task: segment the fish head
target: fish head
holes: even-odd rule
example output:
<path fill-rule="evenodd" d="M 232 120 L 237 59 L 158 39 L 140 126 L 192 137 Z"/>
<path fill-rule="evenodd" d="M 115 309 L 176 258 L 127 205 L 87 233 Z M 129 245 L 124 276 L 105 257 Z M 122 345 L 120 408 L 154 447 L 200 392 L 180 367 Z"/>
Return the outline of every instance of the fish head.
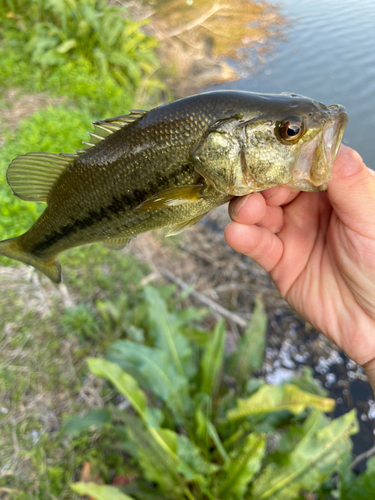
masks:
<path fill-rule="evenodd" d="M 321 191 L 327 189 L 327 181 L 331 178 L 332 168 L 347 122 L 347 115 L 343 106 L 339 105 L 326 106 L 314 100 L 294 94 L 268 95 L 253 94 L 251 106 L 244 110 L 240 110 L 238 115 L 222 121 L 212 126 L 195 152 L 196 169 L 220 192 L 238 196 L 265 189 L 280 184 L 306 191 Z"/>

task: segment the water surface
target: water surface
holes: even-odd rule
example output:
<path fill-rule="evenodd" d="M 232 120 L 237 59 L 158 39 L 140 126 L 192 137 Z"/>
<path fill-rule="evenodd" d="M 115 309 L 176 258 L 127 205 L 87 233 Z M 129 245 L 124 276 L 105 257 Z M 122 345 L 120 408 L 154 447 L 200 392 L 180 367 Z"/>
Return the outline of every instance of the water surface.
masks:
<path fill-rule="evenodd" d="M 349 117 L 349 122 L 343 142 L 359 152 L 368 166 L 375 170 L 375 0 L 364 0 L 358 4 L 350 0 L 285 0 L 280 3 L 282 12 L 291 22 L 291 26 L 286 28 L 287 40 L 277 45 L 273 55 L 268 57 L 266 63 L 258 71 L 234 83 L 214 87 L 269 93 L 292 92 L 312 97 L 328 105 L 336 103 L 346 106 Z"/>

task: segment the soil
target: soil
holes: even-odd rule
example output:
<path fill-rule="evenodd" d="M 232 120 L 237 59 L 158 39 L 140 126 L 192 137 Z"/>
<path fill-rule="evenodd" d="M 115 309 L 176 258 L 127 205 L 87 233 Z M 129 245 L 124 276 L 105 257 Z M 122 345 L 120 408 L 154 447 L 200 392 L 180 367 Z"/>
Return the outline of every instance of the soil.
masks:
<path fill-rule="evenodd" d="M 67 100 L 64 98 L 53 98 L 45 94 L 39 93 L 26 93 L 21 89 L 13 88 L 5 91 L 2 99 L 4 103 L 4 107 L 1 111 L 0 138 L 0 143 L 3 141 L 4 131 L 14 131 L 16 128 L 19 121 L 27 118 L 42 108 L 49 106 L 55 106 L 63 103 Z"/>

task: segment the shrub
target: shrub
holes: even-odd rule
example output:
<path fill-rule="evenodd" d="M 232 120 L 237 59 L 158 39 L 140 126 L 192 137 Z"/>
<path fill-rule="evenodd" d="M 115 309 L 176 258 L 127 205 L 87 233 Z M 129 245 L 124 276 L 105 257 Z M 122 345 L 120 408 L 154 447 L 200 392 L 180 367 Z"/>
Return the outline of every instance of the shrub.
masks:
<path fill-rule="evenodd" d="M 3 3 L 0 12 L 1 17 L 5 20 L 2 31 L 5 41 L 12 49 L 21 50 L 36 65 L 45 69 L 63 65 L 70 61 L 76 61 L 79 65 L 88 60 L 95 74 L 109 74 L 121 85 L 136 88 L 143 76 L 152 72 L 156 63 L 155 51 L 156 40 L 148 36 L 139 29 L 145 22 L 129 19 L 127 10 L 120 6 L 110 6 L 105 0 L 87 0 L 83 1 L 73 0 L 41 0 L 31 3 L 26 10 L 24 2 L 15 0 Z"/>
<path fill-rule="evenodd" d="M 155 54 L 156 40 L 148 36 L 140 29 L 144 22 L 130 19 L 127 10 L 122 7 L 111 6 L 104 0 L 39 0 L 30 4 L 26 10 L 23 0 L 8 0 L 0 4 L 0 16 L 3 22 L 0 28 L 0 34 L 3 41 L 0 46 L 0 87 L 21 86 L 30 91 L 48 90 L 52 95 L 62 95 L 69 96 L 97 113 L 96 118 L 124 113 L 133 100 L 135 89 L 144 88 L 150 94 L 163 87 L 157 79 L 149 77 L 159 65 Z"/>
<path fill-rule="evenodd" d="M 125 411 L 112 404 L 99 411 L 91 411 L 84 417 L 72 417 L 65 422 L 65 431 L 76 436 L 89 430 L 113 427 L 112 451 L 123 452 L 127 464 L 135 464 L 128 484 L 119 488 L 78 482 L 72 486 L 75 491 L 102 500 L 115 498 L 195 500 L 227 500 L 258 499 L 287 500 L 300 499 L 303 491 L 319 491 L 329 478 L 350 457 L 351 445 L 350 435 L 357 431 L 358 425 L 353 411 L 331 422 L 324 413 L 332 411 L 335 402 L 326 397 L 325 390 L 313 380 L 309 371 L 287 383 L 276 386 L 267 385 L 262 378 L 251 378 L 254 370 L 262 365 L 266 319 L 259 300 L 251 322 L 234 352 L 226 355 L 224 350 L 226 331 L 224 323 L 220 321 L 211 334 L 191 325 L 202 316 L 202 310 L 169 310 L 161 293 L 150 287 L 145 287 L 143 300 L 128 317 L 128 329 L 131 325 L 143 331 L 145 341 L 118 340 L 110 349 L 106 359 L 90 358 L 88 364 L 91 372 L 108 380 L 130 405 L 132 411 Z"/>

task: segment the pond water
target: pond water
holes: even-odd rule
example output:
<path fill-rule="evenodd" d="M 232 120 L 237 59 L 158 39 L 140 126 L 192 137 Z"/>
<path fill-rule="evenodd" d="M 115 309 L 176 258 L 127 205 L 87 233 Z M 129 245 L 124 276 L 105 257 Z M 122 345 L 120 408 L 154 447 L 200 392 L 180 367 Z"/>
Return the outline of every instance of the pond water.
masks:
<path fill-rule="evenodd" d="M 286 40 L 277 45 L 272 55 L 268 56 L 264 65 L 250 75 L 231 84 L 216 86 L 215 90 L 221 88 L 271 93 L 293 92 L 317 99 L 327 105 L 337 103 L 345 106 L 349 116 L 349 124 L 344 136 L 344 143 L 358 151 L 370 168 L 375 170 L 375 0 L 363 0 L 359 3 L 348 0 L 284 0 L 280 3 L 282 14 L 291 21 L 290 26 L 285 28 Z"/>

